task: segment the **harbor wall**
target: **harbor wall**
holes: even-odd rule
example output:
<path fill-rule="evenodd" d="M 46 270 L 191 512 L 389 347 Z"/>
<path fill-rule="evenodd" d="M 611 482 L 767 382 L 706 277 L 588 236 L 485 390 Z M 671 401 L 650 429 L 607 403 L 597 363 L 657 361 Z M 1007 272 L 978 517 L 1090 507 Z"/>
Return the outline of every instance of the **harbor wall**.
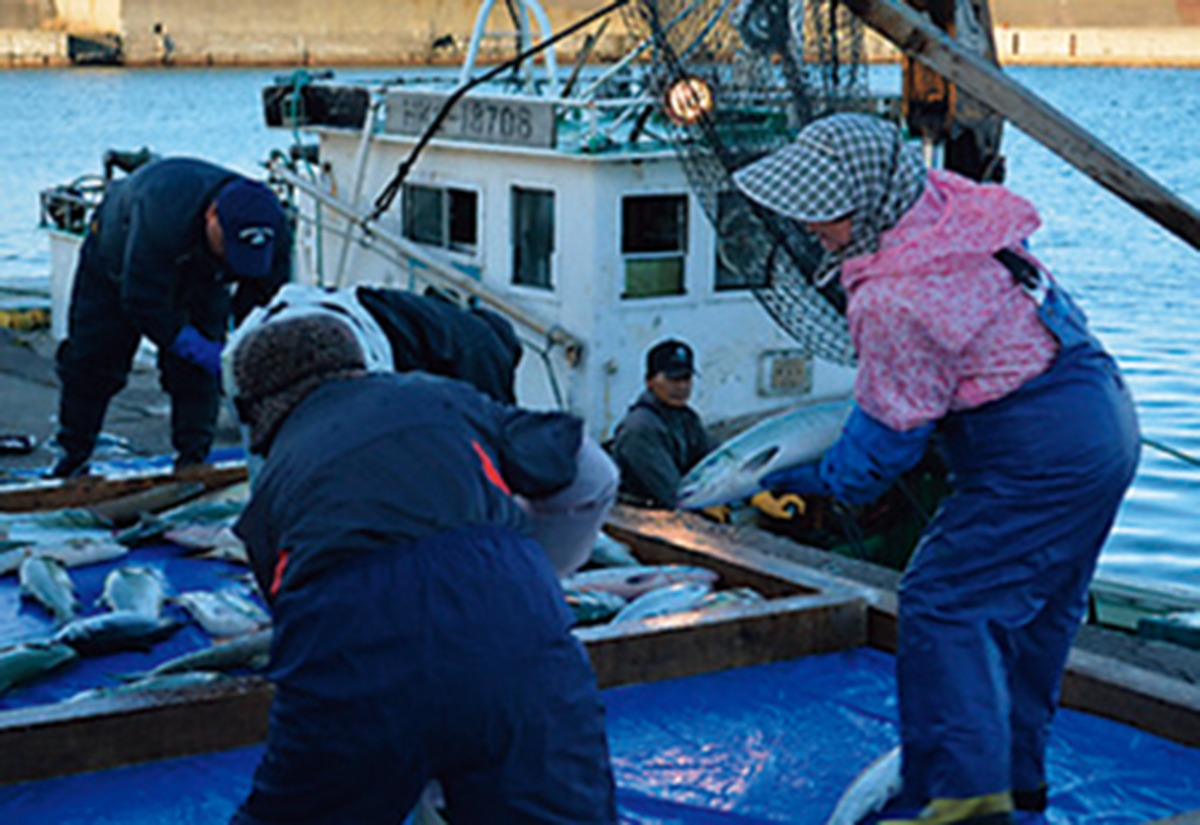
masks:
<path fill-rule="evenodd" d="M 1200 26 L 1078 27 L 1040 27 L 1014 26 L 1001 23 L 993 28 L 999 62 L 1004 65 L 1163 66 L 1200 68 Z M 866 49 L 867 59 L 880 62 L 898 60 L 899 53 L 895 46 L 871 31 L 868 36 Z"/>
<path fill-rule="evenodd" d="M 0 58 L 9 66 L 65 65 L 74 53 L 67 40 L 106 35 L 119 38 L 124 65 L 254 65 L 307 66 L 457 64 L 461 60 L 481 4 L 476 0 L 257 0 L 206 0 L 202 4 L 169 0 L 0 0 Z M 992 0 L 1000 60 L 1007 64 L 1124 65 L 1200 66 L 1200 0 Z M 542 0 L 553 28 L 560 28 L 601 7 L 601 0 Z M 511 53 L 511 25 L 504 0 L 496 0 L 489 29 L 497 35 L 484 42 L 484 52 Z M 595 60 L 620 54 L 631 42 L 619 13 L 610 21 L 604 41 L 609 51 L 593 55 Z M 898 52 L 879 37 L 872 37 L 867 50 L 873 60 L 895 60 Z M 579 35 L 559 46 L 560 59 L 568 61 L 584 40 Z"/>
<path fill-rule="evenodd" d="M 24 68 L 62 66 L 69 64 L 66 34 L 61 32 L 22 29 L 18 28 L 0 28 L 0 66 L 11 68 Z"/>

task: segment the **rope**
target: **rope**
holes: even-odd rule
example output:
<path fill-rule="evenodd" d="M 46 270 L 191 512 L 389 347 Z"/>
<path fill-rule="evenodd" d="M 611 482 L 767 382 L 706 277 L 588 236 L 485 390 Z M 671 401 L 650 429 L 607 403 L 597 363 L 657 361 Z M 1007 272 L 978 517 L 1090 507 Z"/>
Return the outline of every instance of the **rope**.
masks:
<path fill-rule="evenodd" d="M 1141 435 L 1140 440 L 1142 444 L 1179 459 L 1191 465 L 1200 467 L 1200 459 L 1163 443 Z"/>

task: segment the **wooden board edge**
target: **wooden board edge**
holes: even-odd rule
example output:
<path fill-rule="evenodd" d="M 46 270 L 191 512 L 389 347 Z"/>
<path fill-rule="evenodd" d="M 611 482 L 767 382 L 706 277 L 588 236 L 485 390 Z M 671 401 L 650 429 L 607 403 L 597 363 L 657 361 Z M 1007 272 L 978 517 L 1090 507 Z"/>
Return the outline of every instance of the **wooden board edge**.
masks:
<path fill-rule="evenodd" d="M 0 753 L 21 755 L 0 761 L 0 786 L 222 750 L 255 744 L 264 741 L 272 692 L 270 684 L 260 677 L 238 677 L 217 684 L 143 694 L 130 694 L 9 711 L 0 714 Z"/>
<path fill-rule="evenodd" d="M 1200 746 L 1200 686 L 1142 669 L 1076 648 L 1071 652 L 1063 683 L 1060 702 L 1062 706 L 1133 725 L 1142 730 L 1188 746 Z"/>
<path fill-rule="evenodd" d="M 733 607 L 718 613 L 687 612 L 645 620 L 627 628 L 618 625 L 575 631 L 586 647 L 601 689 L 684 677 L 859 647 L 866 643 L 866 604 L 859 598 L 823 595 L 799 596 Z"/>
<path fill-rule="evenodd" d="M 177 473 L 169 469 L 105 476 L 87 476 L 64 480 L 40 480 L 0 487 L 0 512 L 23 512 L 82 507 L 142 492 L 163 484 L 173 482 L 200 482 L 210 491 L 246 480 L 248 474 L 245 461 L 231 461 L 185 468 Z"/>

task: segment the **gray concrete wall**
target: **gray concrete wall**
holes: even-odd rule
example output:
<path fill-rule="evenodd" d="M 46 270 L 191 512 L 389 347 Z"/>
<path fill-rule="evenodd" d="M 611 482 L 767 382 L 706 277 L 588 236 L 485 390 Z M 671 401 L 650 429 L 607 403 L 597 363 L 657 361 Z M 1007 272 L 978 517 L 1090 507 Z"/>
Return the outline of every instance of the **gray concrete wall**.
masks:
<path fill-rule="evenodd" d="M 180 64 L 211 63 L 253 64 L 257 63 L 320 64 L 427 62 L 458 62 L 470 36 L 480 4 L 474 0 L 257 0 L 207 0 L 203 3 L 183 3 L 178 0 L 123 0 L 121 28 L 127 62 L 134 64 L 157 62 L 169 48 L 171 59 Z M 547 10 L 553 26 L 562 26 L 597 7 L 594 0 L 563 0 Z M 491 17 L 490 31 L 512 31 L 503 2 L 499 2 Z M 497 49 L 507 49 L 510 41 L 498 38 L 490 42 Z M 433 46 L 438 40 L 455 45 Z"/>
<path fill-rule="evenodd" d="M 61 32 L 0 28 L 0 67 L 18 68 L 25 67 L 48 67 L 69 65 L 67 53 L 67 36 Z"/>
<path fill-rule="evenodd" d="M 323 65 L 429 63 L 459 63 L 480 6 L 478 0 L 147 0 L 0 0 L 0 29 L 26 32 L 108 33 L 121 35 L 127 65 L 143 65 L 170 62 L 182 65 Z M 1005 63 L 1089 63 L 1200 66 L 1200 0 L 992 0 L 1001 58 Z M 11 36 L 0 47 L 0 60 L 10 65 L 44 65 L 58 47 L 49 40 Z M 542 0 L 556 29 L 600 8 L 604 0 Z M 632 40 L 624 31 L 624 19 L 618 14 L 611 19 L 598 60 L 623 53 Z M 490 29 L 501 33 L 512 29 L 503 0 L 497 0 Z M 893 59 L 896 53 L 888 45 L 873 42 L 869 50 L 878 59 Z M 511 37 L 496 37 L 485 44 L 495 51 L 510 54 Z M 559 56 L 565 62 L 584 39 L 579 36 L 560 45 Z"/>
<path fill-rule="evenodd" d="M 35 30 L 54 19 L 55 13 L 54 0 L 0 0 L 0 29 L 12 29 Z"/>

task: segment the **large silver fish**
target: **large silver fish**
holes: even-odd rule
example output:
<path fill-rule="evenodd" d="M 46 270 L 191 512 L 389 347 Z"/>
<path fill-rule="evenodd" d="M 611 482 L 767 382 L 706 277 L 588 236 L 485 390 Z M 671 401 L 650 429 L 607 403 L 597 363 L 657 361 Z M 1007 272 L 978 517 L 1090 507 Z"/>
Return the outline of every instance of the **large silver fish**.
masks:
<path fill-rule="evenodd" d="M 707 581 L 686 581 L 673 584 L 644 593 L 626 605 L 612 619 L 613 624 L 644 619 L 688 610 L 694 607 L 706 596 L 712 593 L 712 583 Z"/>
<path fill-rule="evenodd" d="M 92 656 L 127 650 L 149 651 L 155 643 L 168 637 L 178 630 L 182 623 L 127 610 L 121 610 L 74 620 L 55 633 L 53 641 L 69 645 L 83 656 Z"/>
<path fill-rule="evenodd" d="M 227 671 L 245 668 L 255 670 L 261 669 L 267 664 L 273 632 L 270 627 L 256 632 L 248 634 L 196 651 L 192 651 L 159 664 L 149 672 L 139 676 L 156 676 L 200 670 Z"/>
<path fill-rule="evenodd" d="M 19 644 L 0 650 L 0 695 L 14 685 L 34 679 L 40 675 L 78 658 L 77 652 L 67 645 L 42 641 Z"/>
<path fill-rule="evenodd" d="M 16 572 L 26 556 L 34 555 L 57 559 L 67 568 L 96 564 L 117 558 L 128 552 L 128 547 L 106 539 L 84 538 L 44 544 L 32 543 L 0 552 L 0 575 Z"/>
<path fill-rule="evenodd" d="M 761 478 L 772 472 L 819 459 L 838 437 L 851 409 L 851 400 L 843 398 L 804 405 L 768 418 L 722 444 L 688 472 L 681 481 L 677 494 L 677 506 L 683 509 L 702 509 L 747 498 L 761 490 Z"/>
<path fill-rule="evenodd" d="M 78 603 L 72 581 L 63 564 L 56 559 L 28 554 L 20 563 L 19 572 L 20 591 L 22 595 L 36 600 L 52 613 L 57 623 L 64 624 L 72 620 L 78 608 Z"/>
<path fill-rule="evenodd" d="M 878 757 L 859 774 L 842 795 L 825 825 L 856 825 L 869 815 L 881 811 L 890 799 L 901 791 L 901 765 L 900 748 L 896 747 Z"/>
<path fill-rule="evenodd" d="M 617 594 L 629 601 L 647 592 L 679 582 L 706 582 L 711 585 L 717 581 L 718 574 L 706 568 L 690 565 L 675 564 L 671 565 L 644 565 L 591 569 L 576 573 L 561 580 L 564 590 L 594 591 L 599 590 Z"/>

